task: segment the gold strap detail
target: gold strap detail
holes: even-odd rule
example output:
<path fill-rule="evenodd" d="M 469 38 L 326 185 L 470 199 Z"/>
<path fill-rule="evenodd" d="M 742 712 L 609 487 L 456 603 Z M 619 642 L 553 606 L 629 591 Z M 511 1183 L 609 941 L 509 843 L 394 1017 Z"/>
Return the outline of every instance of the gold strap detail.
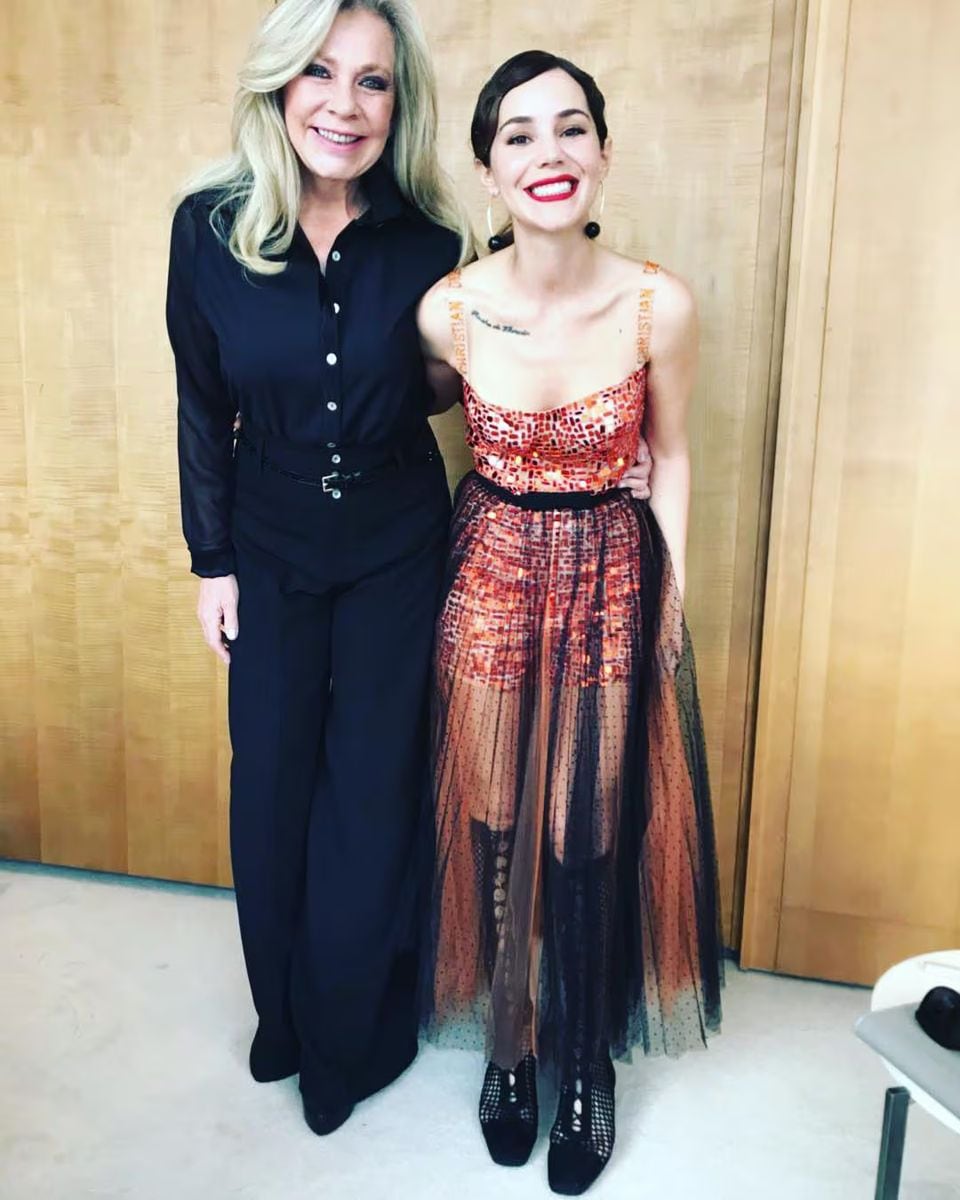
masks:
<path fill-rule="evenodd" d="M 448 306 L 454 343 L 454 353 L 456 368 L 465 380 L 467 373 L 467 354 L 465 322 L 462 299 L 450 297 L 448 301 Z M 452 290 L 459 290 L 461 286 L 461 268 L 457 268 L 448 275 L 446 280 L 448 288 Z"/>
<path fill-rule="evenodd" d="M 643 366 L 649 361 L 650 345 L 650 336 L 652 327 L 654 288 L 648 287 L 641 290 L 639 304 L 637 347 L 637 356 L 638 366 Z M 644 262 L 644 274 L 655 275 L 659 272 L 659 265 L 648 260 Z"/>

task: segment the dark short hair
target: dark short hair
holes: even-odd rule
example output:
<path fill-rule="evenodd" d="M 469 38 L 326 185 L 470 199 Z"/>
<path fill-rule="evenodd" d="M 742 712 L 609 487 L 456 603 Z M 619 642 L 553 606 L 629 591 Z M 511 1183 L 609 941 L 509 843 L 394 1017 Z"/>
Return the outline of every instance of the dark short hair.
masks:
<path fill-rule="evenodd" d="M 572 77 L 584 91 L 589 111 L 596 127 L 601 146 L 606 142 L 608 131 L 605 118 L 605 99 L 593 77 L 569 60 L 541 50 L 529 50 L 513 56 L 499 67 L 481 89 L 475 108 L 471 125 L 471 143 L 476 158 L 489 168 L 491 149 L 498 129 L 500 107 L 504 96 L 515 88 L 551 70 L 560 69 Z"/>

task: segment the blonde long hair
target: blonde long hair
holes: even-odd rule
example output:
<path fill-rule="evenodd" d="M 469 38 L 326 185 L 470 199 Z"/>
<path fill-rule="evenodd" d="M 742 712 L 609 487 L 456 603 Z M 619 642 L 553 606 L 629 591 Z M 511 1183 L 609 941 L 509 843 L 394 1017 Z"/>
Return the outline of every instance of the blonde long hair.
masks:
<path fill-rule="evenodd" d="M 473 255 L 473 240 L 466 214 L 455 198 L 451 185 L 436 157 L 438 127 L 436 81 L 423 29 L 411 0 L 281 0 L 261 21 L 240 72 L 232 123 L 232 153 L 190 178 L 177 199 L 208 189 L 217 195 L 210 222 L 238 261 L 253 272 L 272 275 L 284 270 L 285 262 L 264 258 L 265 254 L 284 255 L 290 245 L 299 214 L 301 197 L 301 166 L 285 129 L 281 89 L 312 61 L 340 11 L 362 9 L 378 15 L 390 25 L 395 38 L 397 98 L 392 134 L 384 156 L 391 158 L 393 173 L 402 195 L 425 216 L 461 236 L 462 262 Z M 232 216 L 228 223 L 223 216 L 228 209 Z"/>

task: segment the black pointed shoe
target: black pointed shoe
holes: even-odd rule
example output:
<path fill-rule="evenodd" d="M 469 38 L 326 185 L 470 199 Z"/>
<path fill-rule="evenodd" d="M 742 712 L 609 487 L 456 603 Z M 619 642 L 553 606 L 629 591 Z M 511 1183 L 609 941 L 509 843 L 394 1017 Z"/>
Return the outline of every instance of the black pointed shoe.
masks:
<path fill-rule="evenodd" d="M 504 1166 L 520 1166 L 527 1163 L 537 1137 L 539 1118 L 536 1085 L 536 1059 L 529 1053 L 513 1070 L 505 1070 L 492 1063 L 488 1064 L 480 1097 L 479 1112 L 481 1129 L 490 1155 L 494 1162 Z"/>
<path fill-rule="evenodd" d="M 351 1101 L 336 1108 L 322 1108 L 311 1105 L 306 1098 L 303 1098 L 303 1110 L 304 1120 L 313 1133 L 319 1136 L 329 1135 L 345 1123 L 352 1113 L 354 1106 Z"/>
<path fill-rule="evenodd" d="M 249 1055 L 249 1069 L 254 1080 L 261 1083 L 278 1081 L 297 1074 L 300 1066 L 300 1056 L 299 1047 L 294 1040 L 272 1041 L 263 1035 L 262 1031 L 258 1028 L 251 1045 Z"/>

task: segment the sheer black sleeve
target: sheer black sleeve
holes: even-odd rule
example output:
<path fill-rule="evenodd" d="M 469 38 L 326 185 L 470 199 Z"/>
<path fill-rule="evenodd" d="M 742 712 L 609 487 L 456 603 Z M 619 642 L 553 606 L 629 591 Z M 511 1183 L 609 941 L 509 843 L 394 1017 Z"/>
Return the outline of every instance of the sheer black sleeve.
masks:
<path fill-rule="evenodd" d="M 172 227 L 166 308 L 167 329 L 175 360 L 178 397 L 178 446 L 181 507 L 184 535 L 191 554 L 191 571 L 204 578 L 232 574 L 235 569 L 231 533 L 234 406 L 221 372 L 219 350 L 215 333 L 200 311 L 195 287 L 198 238 L 208 233 L 199 227 L 208 220 L 205 206 L 190 197 L 177 208 Z"/>

